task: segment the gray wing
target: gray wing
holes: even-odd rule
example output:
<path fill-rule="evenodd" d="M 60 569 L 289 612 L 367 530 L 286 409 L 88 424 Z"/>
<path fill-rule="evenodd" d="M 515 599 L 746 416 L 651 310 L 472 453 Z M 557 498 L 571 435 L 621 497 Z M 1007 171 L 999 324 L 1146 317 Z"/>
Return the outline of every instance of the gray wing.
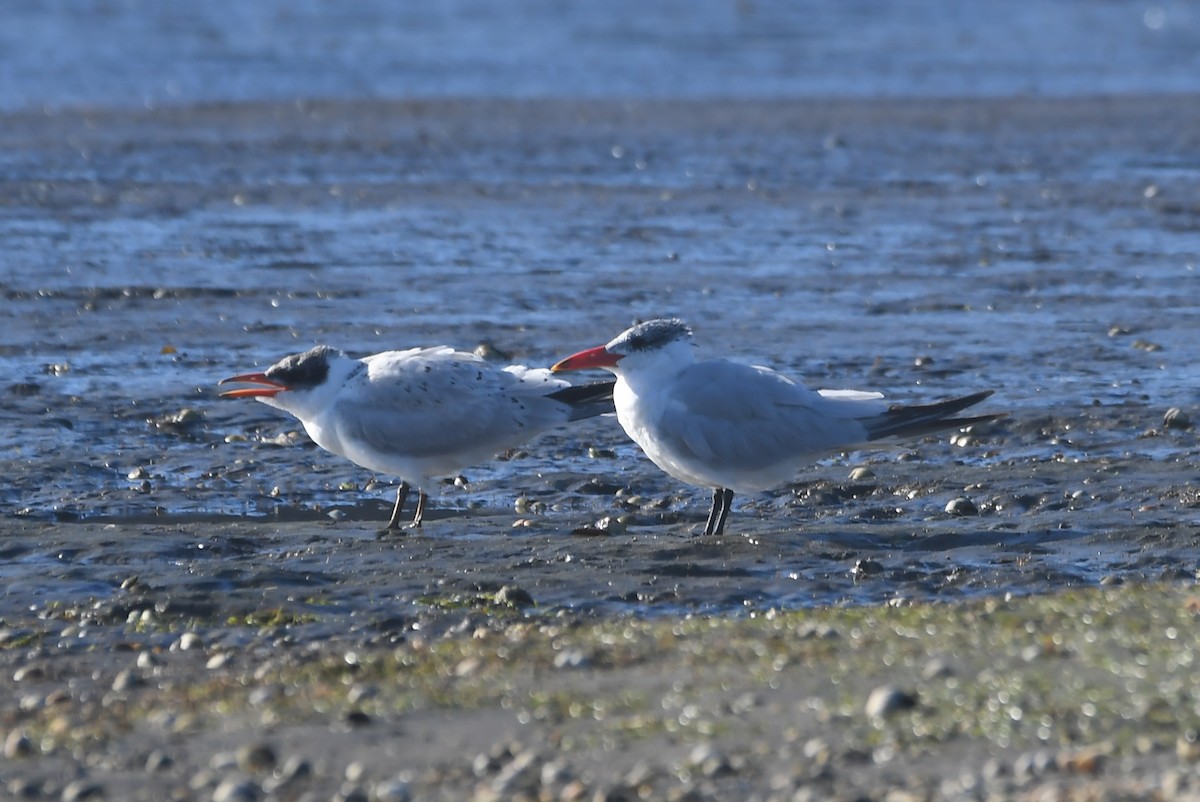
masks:
<path fill-rule="evenodd" d="M 477 356 L 443 347 L 382 353 L 364 360 L 368 368 L 357 376 L 357 391 L 337 401 L 342 439 L 352 438 L 374 449 L 400 451 L 411 458 L 428 458 L 457 453 L 490 455 L 522 443 L 552 425 L 566 421 L 570 408 L 543 396 L 559 385 L 557 381 L 527 382 L 518 373 L 494 367 Z"/>
<path fill-rule="evenodd" d="M 877 394 L 846 391 L 816 392 L 770 369 L 725 362 L 700 362 L 683 372 L 660 419 L 660 434 L 698 459 L 732 469 L 754 470 L 810 454 L 867 441 L 867 430 L 856 418 L 877 414 L 886 407 Z"/>

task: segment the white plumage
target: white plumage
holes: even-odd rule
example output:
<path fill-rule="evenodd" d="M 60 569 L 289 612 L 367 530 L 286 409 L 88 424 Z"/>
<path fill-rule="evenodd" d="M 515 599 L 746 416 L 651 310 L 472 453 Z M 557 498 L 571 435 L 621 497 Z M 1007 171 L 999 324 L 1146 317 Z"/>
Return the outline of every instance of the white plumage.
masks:
<path fill-rule="evenodd" d="M 747 493 L 772 489 L 791 481 L 799 469 L 817 454 L 893 435 L 910 435 L 969 425 L 995 416 L 953 419 L 952 414 L 985 398 L 990 391 L 926 406 L 889 406 L 880 393 L 849 390 L 813 390 L 769 368 L 717 360 L 697 361 L 690 330 L 681 320 L 652 320 L 629 329 L 605 345 L 580 352 L 555 364 L 553 371 L 605 368 L 618 376 L 613 395 L 618 421 L 656 466 L 683 482 L 715 489 L 713 506 L 705 534 L 722 532 L 734 492 Z"/>
<path fill-rule="evenodd" d="M 499 369 L 476 355 L 442 346 L 383 352 L 356 360 L 329 346 L 319 346 L 304 353 L 287 357 L 264 372 L 238 375 L 222 381 L 259 385 L 225 392 L 224 397 L 251 397 L 296 416 L 317 445 L 372 471 L 398 476 L 402 480 L 389 529 L 395 529 L 409 484 L 421 489 L 415 523 L 419 526 L 431 480 L 488 459 L 560 424 L 612 410 L 606 399 L 612 384 L 573 387 L 547 370 L 514 365 Z"/>

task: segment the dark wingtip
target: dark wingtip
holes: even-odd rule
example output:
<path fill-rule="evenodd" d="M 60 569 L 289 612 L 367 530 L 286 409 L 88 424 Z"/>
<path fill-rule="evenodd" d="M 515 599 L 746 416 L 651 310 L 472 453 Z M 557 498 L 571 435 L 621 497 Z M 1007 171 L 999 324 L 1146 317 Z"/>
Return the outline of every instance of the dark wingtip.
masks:
<path fill-rule="evenodd" d="M 930 404 L 908 406 L 904 405 L 893 406 L 884 414 L 865 422 L 868 430 L 868 439 L 873 440 L 893 436 L 914 436 L 986 422 L 1002 417 L 1004 413 L 1000 413 L 960 418 L 949 417 L 978 403 L 994 394 L 994 390 L 988 389 L 964 396 Z"/>

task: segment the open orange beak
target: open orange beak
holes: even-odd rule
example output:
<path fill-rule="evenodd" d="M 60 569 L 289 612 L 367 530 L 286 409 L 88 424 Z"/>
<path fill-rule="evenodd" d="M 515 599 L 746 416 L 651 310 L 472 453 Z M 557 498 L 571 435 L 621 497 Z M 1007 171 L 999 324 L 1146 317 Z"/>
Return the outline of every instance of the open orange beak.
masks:
<path fill-rule="evenodd" d="M 612 369 L 624 355 L 608 353 L 605 346 L 599 346 L 571 355 L 556 363 L 550 368 L 551 372 L 592 369 Z"/>
<path fill-rule="evenodd" d="M 228 390 L 220 393 L 221 398 L 247 398 L 272 397 L 289 388 L 285 385 L 266 377 L 265 373 L 258 372 L 238 375 L 221 380 L 218 385 L 234 383 L 255 384 L 260 386 Z"/>

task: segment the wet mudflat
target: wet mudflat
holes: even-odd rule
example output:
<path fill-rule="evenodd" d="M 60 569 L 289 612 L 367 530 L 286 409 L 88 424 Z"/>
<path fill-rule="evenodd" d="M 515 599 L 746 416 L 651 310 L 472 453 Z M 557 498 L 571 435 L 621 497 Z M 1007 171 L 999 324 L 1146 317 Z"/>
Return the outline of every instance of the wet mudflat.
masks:
<path fill-rule="evenodd" d="M 51 796 L 100 786 L 113 798 L 136 798 L 148 775 L 179 798 L 329 798 L 338 791 L 452 798 L 591 798 L 598 792 L 791 799 L 801 785 L 853 798 L 899 784 L 920 798 L 957 798 L 971 789 L 900 782 L 900 756 L 958 783 L 961 765 L 1013 795 L 1047 781 L 1085 790 L 1103 762 L 1143 771 L 1146 788 L 1185 793 L 1192 774 L 1192 684 L 1172 667 L 1195 647 L 1186 589 L 1197 571 L 1196 432 L 1162 423 L 1171 407 L 1196 417 L 1200 141 L 1184 98 L 706 102 L 441 101 L 207 105 L 134 112 L 7 113 L 0 131 L 5 170 L 0 482 L 3 658 L 13 701 L 2 713 L 22 788 Z M 214 382 L 323 341 L 357 354 L 420 344 L 492 345 L 515 360 L 538 365 L 607 339 L 637 317 L 686 315 L 703 350 L 788 370 L 814 386 L 871 388 L 914 402 L 995 387 L 987 408 L 1010 416 L 974 432 L 825 457 L 779 492 L 738 499 L 726 538 L 698 538 L 709 499 L 657 472 L 606 419 L 554 433 L 437 489 L 430 521 L 418 534 L 378 539 L 394 487 L 312 447 L 293 421 L 259 404 L 218 401 Z M 997 644 L 997 669 L 954 660 L 965 702 L 922 672 L 959 637 Z M 873 686 L 894 682 L 919 702 L 881 727 L 858 717 Z M 1107 673 L 1142 672 L 1144 707 L 1107 707 Z M 1063 659 L 1084 679 L 1062 708 L 1039 689 Z M 1018 724 L 1003 743 L 996 722 L 916 717 L 997 706 Z M 1089 639 L 1072 621 L 1116 608 L 1126 628 Z M 913 650 L 882 666 L 891 641 L 861 641 L 867 615 Z M 765 638 L 756 628 L 770 615 L 797 637 Z M 1170 659 L 1142 659 L 1161 633 Z M 604 714 L 584 711 L 584 697 L 608 699 Z M 825 677 L 855 677 L 853 691 L 823 684 Z M 713 627 L 693 642 L 672 630 Z M 1117 720 L 1140 731 L 1107 738 Z M 745 727 L 753 748 L 730 747 Z"/>

